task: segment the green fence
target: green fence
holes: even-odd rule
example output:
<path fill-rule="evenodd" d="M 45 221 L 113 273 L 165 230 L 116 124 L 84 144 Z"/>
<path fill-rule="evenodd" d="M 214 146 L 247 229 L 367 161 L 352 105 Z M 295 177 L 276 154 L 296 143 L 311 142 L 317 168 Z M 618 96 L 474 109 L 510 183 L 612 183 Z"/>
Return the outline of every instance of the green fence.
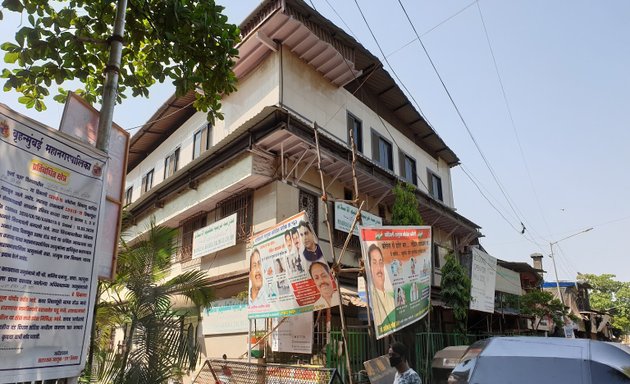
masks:
<path fill-rule="evenodd" d="M 414 340 L 404 341 L 413 351 L 413 359 L 410 363 L 415 370 L 420 373 L 424 384 L 431 383 L 431 362 L 436 352 L 448 346 L 469 345 L 479 340 L 498 335 L 482 334 L 473 334 L 465 335 L 449 333 L 415 333 Z M 356 383 L 367 382 L 365 376 L 362 372 L 364 370 L 363 362 L 382 355 L 387 354 L 389 343 L 387 338 L 371 341 L 367 329 L 348 330 L 348 342 L 351 366 Z M 345 365 L 345 358 L 343 353 L 341 331 L 331 331 L 331 341 L 326 348 L 326 365 L 330 368 L 337 368 L 344 379 L 347 377 Z"/>
<path fill-rule="evenodd" d="M 431 383 L 431 363 L 434 355 L 440 350 L 450 346 L 465 345 L 469 345 L 478 340 L 484 339 L 493 335 L 467 335 L 448 333 L 438 333 L 433 332 L 429 333 L 416 333 L 414 342 L 415 362 L 414 367 L 423 379 L 423 383 Z"/>
<path fill-rule="evenodd" d="M 370 338 L 367 329 L 348 330 L 348 341 L 350 360 L 353 375 L 356 383 L 366 382 L 367 376 L 362 372 L 364 369 L 363 362 L 382 355 L 387 354 L 389 346 L 385 339 L 377 340 Z M 340 331 L 332 331 L 330 341 L 326 348 L 326 366 L 330 368 L 337 368 L 341 376 L 345 379 L 347 378 L 345 358 L 343 351 L 342 336 Z"/>

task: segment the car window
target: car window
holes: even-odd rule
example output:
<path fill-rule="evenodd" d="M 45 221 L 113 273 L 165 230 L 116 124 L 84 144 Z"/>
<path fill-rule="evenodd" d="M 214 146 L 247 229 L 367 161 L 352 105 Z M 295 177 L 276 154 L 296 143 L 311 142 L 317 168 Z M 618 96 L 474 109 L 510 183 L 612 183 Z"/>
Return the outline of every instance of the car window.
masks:
<path fill-rule="evenodd" d="M 480 340 L 472 344 L 466 351 L 464 355 L 461 360 L 462 361 L 470 360 L 471 359 L 479 355 L 488 344 L 491 339 L 490 338 L 486 339 Z"/>
<path fill-rule="evenodd" d="M 447 384 L 467 384 L 471 374 L 474 369 L 477 359 L 476 357 L 463 360 L 452 371 Z"/>
<path fill-rule="evenodd" d="M 593 362 L 600 363 L 617 371 L 628 380 L 624 382 L 630 382 L 630 356 L 627 347 L 620 346 L 610 343 L 592 342 L 590 348 L 590 357 Z"/>
<path fill-rule="evenodd" d="M 469 380 L 469 384 L 502 384 L 506 383 L 515 384 L 547 384 L 570 383 L 584 383 L 584 373 L 581 359 L 575 359 L 540 357 L 502 356 L 482 356 L 478 358 Z M 596 381 L 597 384 L 604 384 L 606 381 Z"/>
<path fill-rule="evenodd" d="M 620 384 L 626 384 L 630 383 L 630 377 L 627 376 L 630 372 L 624 373 L 608 365 L 599 362 L 591 361 L 590 365 L 591 377 L 593 383 Z"/>

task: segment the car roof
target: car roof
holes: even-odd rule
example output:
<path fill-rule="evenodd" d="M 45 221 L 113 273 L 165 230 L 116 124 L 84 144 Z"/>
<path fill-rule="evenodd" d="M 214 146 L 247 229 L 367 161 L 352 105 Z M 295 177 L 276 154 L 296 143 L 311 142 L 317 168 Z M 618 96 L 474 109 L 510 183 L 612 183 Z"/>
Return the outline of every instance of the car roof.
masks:
<path fill-rule="evenodd" d="M 496 337 L 491 339 L 486 345 L 480 355 L 483 356 L 503 356 L 542 357 L 571 358 L 584 359 L 588 358 L 589 352 L 589 342 L 592 340 L 584 339 L 552 338 L 539 337 Z"/>

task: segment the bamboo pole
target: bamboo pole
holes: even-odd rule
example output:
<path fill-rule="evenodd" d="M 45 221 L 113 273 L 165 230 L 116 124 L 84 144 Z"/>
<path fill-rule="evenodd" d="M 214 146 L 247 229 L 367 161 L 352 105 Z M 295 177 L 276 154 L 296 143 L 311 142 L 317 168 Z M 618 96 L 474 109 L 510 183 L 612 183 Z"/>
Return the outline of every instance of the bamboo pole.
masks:
<path fill-rule="evenodd" d="M 317 155 L 317 168 L 319 173 L 322 193 L 322 199 L 324 203 L 324 207 L 330 247 L 333 258 L 336 261 L 335 253 L 333 242 L 333 237 L 329 214 L 326 189 L 325 188 L 324 177 L 321 165 L 321 154 L 317 127 L 317 123 L 313 123 Z M 339 307 L 342 330 L 342 335 L 347 371 L 348 372 L 349 384 L 353 384 L 353 376 L 348 347 L 348 342 L 347 331 L 344 313 L 342 296 L 341 295 L 341 288 L 336 268 L 332 268 L 332 273 L 337 287 L 337 291 L 339 298 Z M 333 265 L 336 266 L 336 262 Z"/>
<path fill-rule="evenodd" d="M 349 134 L 351 146 L 352 160 L 351 164 L 353 184 L 353 205 L 356 206 L 359 199 L 358 180 L 356 172 L 356 146 L 353 132 L 350 130 Z M 376 351 L 375 337 L 372 326 L 372 318 L 369 305 L 367 306 L 368 323 L 368 334 L 372 351 Z M 369 304 L 370 303 L 370 294 L 366 276 L 364 275 L 366 286 L 366 296 Z M 357 214 L 360 221 L 361 219 L 360 215 L 363 202 L 358 209 Z M 365 261 L 362 254 L 360 260 L 363 260 L 363 269 L 365 270 Z M 348 239 L 351 237 L 354 226 L 353 222 L 353 227 L 348 235 Z M 369 357 L 376 357 L 372 355 Z"/>

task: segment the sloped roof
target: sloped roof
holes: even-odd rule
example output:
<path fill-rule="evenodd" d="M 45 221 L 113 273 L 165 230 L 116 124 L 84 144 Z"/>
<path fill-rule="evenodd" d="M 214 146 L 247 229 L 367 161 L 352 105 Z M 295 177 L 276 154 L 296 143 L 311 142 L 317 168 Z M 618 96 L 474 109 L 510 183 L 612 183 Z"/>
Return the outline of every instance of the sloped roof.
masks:
<path fill-rule="evenodd" d="M 263 2 L 240 24 L 243 40 L 238 46 L 240 58 L 236 61 L 235 72 L 239 78 L 244 77 L 271 52 L 276 41 L 280 42 L 312 66 L 331 82 L 354 92 L 361 86 L 361 93 L 370 94 L 362 101 L 434 158 L 442 158 L 450 167 L 459 164 L 459 159 L 426 121 L 385 69 L 380 60 L 344 31 L 301 0 L 268 0 Z M 181 96 L 172 96 L 149 119 L 147 124 L 131 138 L 128 171 L 132 170 L 152 151 L 196 112 L 191 103 L 195 97 L 194 92 Z"/>

